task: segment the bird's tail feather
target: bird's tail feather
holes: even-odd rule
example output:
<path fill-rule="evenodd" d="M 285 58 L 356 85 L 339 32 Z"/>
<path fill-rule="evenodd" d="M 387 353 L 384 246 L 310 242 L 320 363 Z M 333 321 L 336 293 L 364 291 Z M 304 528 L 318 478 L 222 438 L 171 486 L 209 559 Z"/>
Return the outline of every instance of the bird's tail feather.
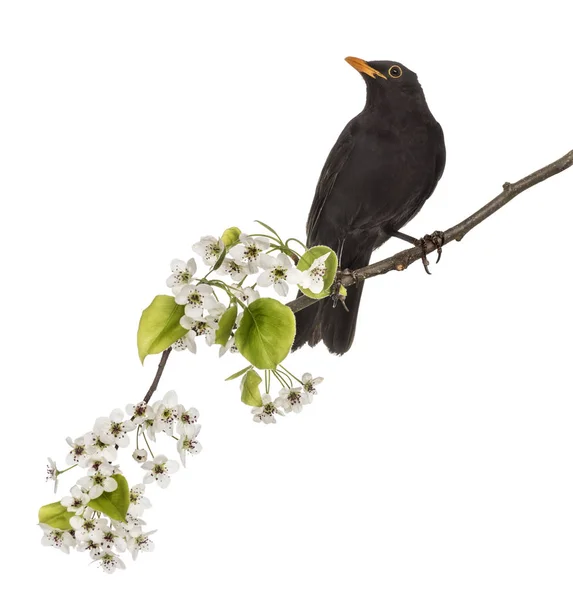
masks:
<path fill-rule="evenodd" d="M 359 305 L 364 283 L 363 281 L 348 288 L 345 302 L 348 309 L 348 313 L 340 302 L 333 308 L 331 298 L 326 298 L 296 313 L 296 335 L 292 350 L 296 350 L 306 343 L 313 347 L 322 340 L 330 352 L 341 355 L 348 351 L 352 344 L 355 334 Z M 371 250 L 369 249 L 351 261 L 346 268 L 354 269 L 366 266 L 370 260 Z"/>

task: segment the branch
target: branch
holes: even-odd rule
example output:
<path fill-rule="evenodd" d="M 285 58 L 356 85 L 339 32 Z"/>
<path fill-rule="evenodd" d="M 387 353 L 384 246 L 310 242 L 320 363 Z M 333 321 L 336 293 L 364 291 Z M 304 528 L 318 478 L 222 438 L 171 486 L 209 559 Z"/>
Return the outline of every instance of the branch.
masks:
<path fill-rule="evenodd" d="M 169 356 L 172 350 L 172 347 L 168 347 L 162 354 L 155 377 L 151 385 L 142 402 L 147 404 L 156 390 L 164 369 Z"/>
<path fill-rule="evenodd" d="M 479 210 L 461 222 L 444 232 L 444 245 L 454 240 L 459 241 L 470 231 L 484 220 L 492 215 L 519 194 L 533 186 L 573 166 L 573 149 L 558 160 L 534 172 L 513 184 L 505 182 L 502 192 Z M 416 246 L 385 259 L 349 273 L 341 273 L 341 283 L 346 287 L 352 286 L 357 282 L 372 277 L 385 274 L 393 270 L 403 271 L 411 264 L 421 259 L 423 255 L 422 247 Z M 305 296 L 300 296 L 286 305 L 295 313 L 319 301 Z M 433 252 L 437 247 L 430 242 L 426 242 L 426 253 Z"/>

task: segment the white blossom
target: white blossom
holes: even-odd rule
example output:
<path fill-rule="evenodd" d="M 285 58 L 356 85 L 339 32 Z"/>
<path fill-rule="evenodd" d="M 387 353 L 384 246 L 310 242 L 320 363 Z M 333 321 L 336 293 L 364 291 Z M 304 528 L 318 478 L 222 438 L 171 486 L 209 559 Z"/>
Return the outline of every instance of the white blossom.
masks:
<path fill-rule="evenodd" d="M 172 273 L 166 281 L 166 285 L 171 288 L 174 295 L 177 295 L 183 286 L 190 283 L 197 269 L 196 260 L 192 258 L 186 263 L 182 260 L 176 259 L 172 260 L 171 266 Z"/>
<path fill-rule="evenodd" d="M 311 373 L 305 373 L 302 377 L 303 389 L 309 397 L 309 403 L 312 399 L 312 396 L 317 394 L 316 385 L 320 384 L 324 379 L 323 377 L 318 377 L 313 379 Z"/>
<path fill-rule="evenodd" d="M 232 290 L 232 292 L 239 300 L 245 304 L 249 304 L 260 297 L 259 292 L 255 290 L 251 287 L 246 287 L 242 288 Z"/>
<path fill-rule="evenodd" d="M 200 425 L 197 425 L 194 433 L 190 436 L 186 434 L 185 435 L 181 435 L 177 443 L 177 449 L 180 455 L 181 461 L 184 467 L 186 466 L 186 458 L 187 454 L 197 454 L 201 452 L 202 448 L 201 444 L 196 438 L 200 430 Z"/>
<path fill-rule="evenodd" d="M 176 430 L 177 434 L 184 434 L 190 436 L 194 435 L 198 432 L 195 426 L 199 417 L 199 413 L 197 409 L 193 408 L 186 409 L 182 404 L 177 407 L 177 412 L 178 416 Z"/>
<path fill-rule="evenodd" d="M 78 465 L 81 467 L 85 466 L 88 456 L 88 452 L 86 446 L 85 440 L 85 436 L 83 437 L 77 438 L 73 441 L 71 437 L 66 437 L 66 441 L 72 449 L 66 457 L 66 463 L 70 465 Z"/>
<path fill-rule="evenodd" d="M 303 405 L 311 403 L 307 394 L 303 392 L 302 387 L 291 387 L 289 388 L 284 388 L 279 391 L 279 397 L 275 402 L 276 406 L 283 408 L 286 413 L 294 412 L 295 413 L 299 413 L 302 411 Z"/>
<path fill-rule="evenodd" d="M 150 552 L 154 550 L 154 542 L 148 538 L 158 530 L 154 530 L 146 533 L 141 533 L 134 537 L 130 536 L 127 541 L 127 548 L 131 553 L 134 560 L 136 559 L 139 551 Z"/>
<path fill-rule="evenodd" d="M 104 551 L 111 551 L 115 549 L 120 552 L 124 552 L 126 550 L 127 546 L 125 538 L 126 532 L 121 526 L 114 524 L 113 528 L 107 519 L 101 518 L 98 520 L 96 528 L 92 534 L 91 538 L 95 543 L 99 544 Z"/>
<path fill-rule="evenodd" d="M 135 484 L 130 491 L 130 503 L 128 509 L 128 513 L 136 518 L 143 514 L 144 510 L 151 507 L 151 503 L 148 498 L 144 496 L 145 490 L 145 486 L 142 484 Z"/>
<path fill-rule="evenodd" d="M 197 352 L 197 348 L 195 340 L 197 334 L 193 331 L 190 331 L 175 342 L 171 346 L 175 351 L 179 352 L 187 350 L 194 354 Z"/>
<path fill-rule="evenodd" d="M 133 421 L 123 419 L 124 415 L 122 409 L 114 409 L 109 418 L 103 417 L 97 419 L 94 426 L 94 433 L 99 436 L 104 443 L 111 444 L 124 448 L 129 445 L 129 438 L 127 433 L 135 429 L 136 425 Z"/>
<path fill-rule="evenodd" d="M 47 470 L 46 482 L 53 480 L 54 482 L 54 493 L 56 493 L 58 485 L 58 477 L 59 473 L 55 462 L 48 456 L 47 461 L 48 461 Z"/>
<path fill-rule="evenodd" d="M 195 343 L 195 338 L 198 336 L 205 336 L 206 343 L 209 347 L 214 343 L 217 329 L 218 329 L 218 324 L 216 319 L 210 315 L 200 319 L 193 319 L 185 315 L 180 318 L 180 325 L 189 330 L 187 337 Z"/>
<path fill-rule="evenodd" d="M 273 285 L 274 290 L 280 295 L 285 296 L 288 294 L 289 284 L 297 284 L 300 282 L 302 275 L 300 271 L 294 267 L 290 258 L 285 253 L 280 253 L 275 257 L 265 254 L 261 255 L 259 261 L 260 265 L 264 270 L 259 276 L 257 282 L 259 286 L 266 287 Z"/>
<path fill-rule="evenodd" d="M 232 258 L 227 257 L 223 261 L 221 266 L 216 272 L 223 276 L 230 276 L 234 282 L 240 282 L 245 276 L 249 274 L 246 264 L 238 261 Z"/>
<path fill-rule="evenodd" d="M 142 468 L 149 472 L 144 476 L 143 483 L 146 484 L 156 481 L 161 488 L 166 488 L 170 482 L 170 475 L 178 470 L 179 466 L 177 462 L 167 459 L 167 457 L 163 455 L 158 455 L 151 461 L 146 462 L 142 466 Z"/>
<path fill-rule="evenodd" d="M 77 515 L 70 518 L 70 524 L 75 531 L 75 536 L 77 540 L 86 542 L 92 539 L 92 535 L 96 528 L 97 524 L 97 520 L 95 517 L 95 512 L 91 507 L 87 507 L 81 516 Z"/>
<path fill-rule="evenodd" d="M 44 534 L 41 541 L 44 546 L 51 546 L 61 550 L 68 555 L 70 548 L 75 546 L 76 542 L 73 536 L 67 531 L 56 529 L 44 523 L 39 523 L 40 526 Z"/>
<path fill-rule="evenodd" d="M 326 273 L 326 261 L 331 253 L 326 253 L 314 260 L 310 268 L 302 272 L 302 276 L 300 282 L 301 287 L 307 289 L 316 294 L 322 292 L 324 288 L 324 277 Z"/>
<path fill-rule="evenodd" d="M 147 450 L 143 448 L 138 448 L 133 451 L 133 452 L 132 456 L 135 461 L 139 463 L 143 463 L 147 460 L 148 456 Z"/>
<path fill-rule="evenodd" d="M 84 437 L 88 454 L 94 456 L 101 457 L 111 462 L 116 460 L 117 454 L 114 445 L 103 441 L 100 435 L 90 432 Z"/>
<path fill-rule="evenodd" d="M 232 247 L 229 252 L 232 257 L 237 261 L 245 263 L 245 267 L 250 274 L 257 273 L 261 255 L 269 248 L 269 243 L 266 239 L 251 237 L 241 233 L 239 239 L 241 243 Z"/>
<path fill-rule="evenodd" d="M 118 488 L 117 481 L 109 474 L 107 474 L 101 468 L 93 474 L 80 478 L 77 483 L 86 490 L 91 500 L 92 499 L 99 497 L 104 491 L 111 492 Z"/>
<path fill-rule="evenodd" d="M 101 555 L 96 561 L 105 573 L 112 574 L 117 569 L 125 569 L 125 565 L 119 556 L 111 552 L 106 552 Z"/>
<path fill-rule="evenodd" d="M 163 399 L 154 403 L 155 423 L 153 428 L 155 432 L 165 432 L 168 436 L 173 436 L 175 424 L 177 423 L 178 417 L 178 398 L 176 392 L 171 390 L 164 395 Z"/>
<path fill-rule="evenodd" d="M 202 236 L 199 242 L 192 245 L 193 251 L 200 255 L 206 265 L 212 266 L 215 265 L 221 253 L 224 251 L 225 247 L 222 240 L 213 236 Z"/>
<path fill-rule="evenodd" d="M 142 401 L 137 404 L 130 404 L 126 405 L 126 412 L 130 417 L 132 421 L 136 426 L 142 423 L 148 418 L 154 418 L 153 412 L 151 406 L 146 402 Z"/>
<path fill-rule="evenodd" d="M 76 548 L 80 552 L 89 551 L 90 557 L 94 560 L 99 559 L 104 552 L 100 544 L 96 543 L 92 540 L 88 538 L 78 542 Z"/>
<path fill-rule="evenodd" d="M 277 407 L 268 394 L 264 394 L 262 397 L 263 406 L 259 407 L 255 407 L 252 409 L 253 419 L 256 422 L 262 422 L 266 424 L 276 423 L 275 414 L 284 415 L 281 410 Z"/>
<path fill-rule="evenodd" d="M 66 507 L 69 512 L 72 512 L 77 515 L 81 515 L 84 511 L 90 499 L 89 497 L 79 486 L 75 485 L 70 489 L 71 496 L 62 497 L 61 504 Z"/>
<path fill-rule="evenodd" d="M 211 286 L 207 284 L 193 284 L 183 286 L 179 292 L 175 297 L 175 303 L 185 306 L 185 316 L 196 319 L 203 317 L 204 311 L 206 309 L 214 308 L 217 304 L 217 301 L 213 294 L 213 290 Z"/>

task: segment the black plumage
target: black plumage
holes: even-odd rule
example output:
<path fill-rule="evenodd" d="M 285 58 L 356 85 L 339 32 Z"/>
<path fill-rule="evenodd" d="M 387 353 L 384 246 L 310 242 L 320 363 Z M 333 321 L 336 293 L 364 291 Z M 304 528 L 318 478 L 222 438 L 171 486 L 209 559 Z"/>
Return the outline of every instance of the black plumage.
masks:
<path fill-rule="evenodd" d="M 353 270 L 368 265 L 374 249 L 379 247 L 416 215 L 435 188 L 444 170 L 446 153 L 442 129 L 431 113 L 416 74 L 400 63 L 389 61 L 366 61 L 349 57 L 347 61 L 362 74 L 367 86 L 367 97 L 364 109 L 346 125 L 328 156 L 319 179 L 307 223 L 307 246 L 326 245 L 338 252 L 340 268 Z M 327 298 L 296 314 L 297 330 L 293 350 L 307 343 L 314 347 L 321 339 L 332 353 L 343 354 L 350 348 L 354 337 L 359 304 L 364 282 L 349 288 L 346 302 L 348 313 L 340 303 L 335 308 Z"/>

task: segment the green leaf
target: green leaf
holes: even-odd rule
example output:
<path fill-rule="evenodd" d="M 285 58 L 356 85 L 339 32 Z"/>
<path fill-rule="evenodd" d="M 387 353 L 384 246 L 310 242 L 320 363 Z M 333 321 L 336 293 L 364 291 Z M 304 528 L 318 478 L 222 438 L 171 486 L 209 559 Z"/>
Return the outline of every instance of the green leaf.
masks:
<path fill-rule="evenodd" d="M 139 324 L 137 339 L 139 357 L 142 363 L 147 355 L 160 353 L 186 334 L 187 330 L 179 324 L 180 319 L 184 314 L 184 307 L 175 303 L 174 296 L 160 295 L 155 297 L 151 304 L 143 312 Z"/>
<path fill-rule="evenodd" d="M 288 354 L 294 340 L 295 332 L 295 318 L 292 310 L 275 299 L 267 298 L 259 298 L 245 308 L 241 322 L 235 334 L 235 342 L 238 349 L 245 358 L 256 367 L 262 369 L 275 369 L 278 365 Z"/>
<path fill-rule="evenodd" d="M 56 529 L 65 530 L 71 530 L 70 519 L 76 513 L 69 512 L 59 501 L 42 506 L 39 510 L 39 522 L 46 524 Z"/>
<path fill-rule="evenodd" d="M 235 379 L 239 377 L 254 368 L 251 364 L 249 366 L 233 374 L 225 379 L 225 381 L 230 381 Z"/>
<path fill-rule="evenodd" d="M 112 519 L 118 521 L 125 521 L 130 501 L 130 492 L 128 483 L 125 477 L 119 474 L 111 475 L 118 482 L 118 487 L 112 492 L 104 492 L 97 498 L 90 500 L 88 505 L 96 511 L 102 512 Z"/>
<path fill-rule="evenodd" d="M 239 239 L 241 231 L 238 227 L 232 227 L 225 230 L 222 235 L 221 238 L 227 249 L 236 243 Z"/>
<path fill-rule="evenodd" d="M 324 286 L 322 291 L 318 293 L 314 293 L 308 289 L 299 287 L 304 295 L 313 298 L 324 298 L 330 294 L 330 289 L 335 279 L 338 266 L 338 262 L 336 254 L 332 249 L 326 246 L 315 246 L 306 251 L 298 262 L 297 267 L 300 271 L 304 271 L 308 270 L 316 259 L 321 257 L 327 253 L 331 255 L 325 260 L 326 271 L 324 278 Z"/>
<path fill-rule="evenodd" d="M 235 322 L 238 310 L 236 304 L 232 304 L 223 314 L 219 320 L 218 326 L 215 337 L 215 343 L 219 344 L 224 346 L 229 339 Z"/>
<path fill-rule="evenodd" d="M 249 370 L 244 376 L 241 382 L 241 401 L 250 406 L 259 407 L 263 405 L 259 386 L 262 381 L 262 379 L 257 372 L 253 370 Z"/>
<path fill-rule="evenodd" d="M 261 221 L 257 220 L 254 221 L 257 223 L 258 223 L 264 227 L 269 231 L 273 233 L 276 237 L 278 241 L 281 241 L 280 237 L 276 231 L 268 225 Z"/>
<path fill-rule="evenodd" d="M 211 267 L 210 272 L 212 271 L 216 271 L 220 268 L 224 261 L 226 254 L 226 247 L 221 253 L 218 258 L 215 264 Z"/>

